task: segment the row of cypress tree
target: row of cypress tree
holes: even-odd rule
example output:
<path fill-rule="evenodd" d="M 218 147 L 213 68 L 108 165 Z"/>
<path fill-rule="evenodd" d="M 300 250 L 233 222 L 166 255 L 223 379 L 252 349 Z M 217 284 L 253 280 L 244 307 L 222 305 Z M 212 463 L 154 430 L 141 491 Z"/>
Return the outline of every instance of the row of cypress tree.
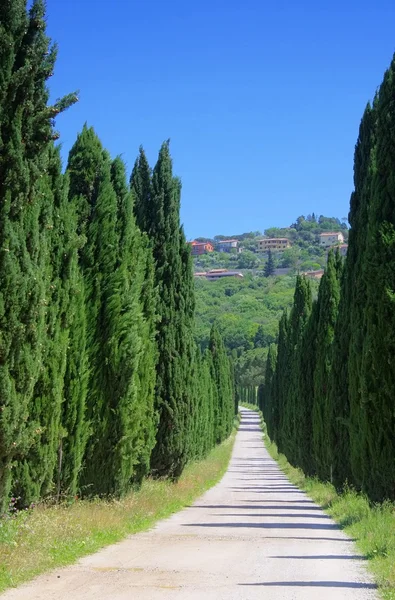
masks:
<path fill-rule="evenodd" d="M 290 314 L 284 314 L 280 322 L 278 348 L 270 347 L 265 383 L 260 390 L 260 400 L 270 435 L 293 464 L 301 467 L 307 473 L 333 482 L 340 488 L 347 483 L 367 493 L 373 501 L 395 500 L 395 56 L 372 103 L 367 106 L 361 122 L 354 160 L 354 188 L 350 203 L 349 221 L 351 226 L 347 259 L 344 264 L 337 254 L 330 253 L 326 270 L 320 284 L 318 298 L 313 301 L 308 281 L 298 276 L 293 307 Z"/>
<path fill-rule="evenodd" d="M 128 184 L 125 166 L 120 158 L 111 159 L 93 129 L 85 126 L 71 149 L 65 174 L 55 142 L 54 118 L 77 101 L 77 94 L 70 94 L 49 107 L 47 81 L 54 71 L 56 49 L 46 35 L 44 0 L 35 0 L 28 12 L 25 0 L 0 0 L 0 512 L 13 494 L 23 506 L 48 496 L 75 495 L 122 495 L 148 474 L 177 478 L 189 460 L 201 457 L 230 433 L 235 412 L 232 369 L 217 328 L 213 327 L 209 348 L 203 356 L 194 341 L 194 286 L 189 249 L 179 220 L 181 183 L 173 174 L 168 141 L 162 145 L 156 165 L 151 171 L 142 148 Z"/>

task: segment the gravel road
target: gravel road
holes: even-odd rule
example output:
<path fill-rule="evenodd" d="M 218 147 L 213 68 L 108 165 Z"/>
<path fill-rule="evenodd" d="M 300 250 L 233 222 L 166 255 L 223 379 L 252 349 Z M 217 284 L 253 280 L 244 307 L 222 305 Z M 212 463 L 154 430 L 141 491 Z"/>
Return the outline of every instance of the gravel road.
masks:
<path fill-rule="evenodd" d="M 303 493 L 291 485 L 264 448 L 258 418 L 253 412 L 242 410 L 242 419 L 229 469 L 220 483 L 209 491 L 192 506 L 161 522 L 150 531 L 136 535 L 81 560 L 75 565 L 40 577 L 29 584 L 2 594 L 1 600 L 234 600 L 364 600 L 378 599 L 375 586 L 353 544 L 330 518 Z"/>

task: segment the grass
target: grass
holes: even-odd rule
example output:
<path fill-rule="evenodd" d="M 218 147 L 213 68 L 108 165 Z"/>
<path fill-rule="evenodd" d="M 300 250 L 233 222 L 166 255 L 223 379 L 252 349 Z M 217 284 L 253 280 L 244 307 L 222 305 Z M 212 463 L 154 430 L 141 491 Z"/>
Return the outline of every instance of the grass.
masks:
<path fill-rule="evenodd" d="M 356 541 L 356 545 L 359 550 L 368 560 L 368 565 L 376 580 L 381 595 L 384 600 L 395 600 L 395 504 L 388 502 L 381 504 L 373 504 L 362 494 L 352 489 L 345 489 L 342 493 L 338 493 L 333 485 L 306 476 L 301 470 L 290 465 L 285 456 L 279 453 L 276 444 L 272 442 L 265 435 L 267 451 L 278 462 L 279 466 L 291 482 L 307 493 L 309 497 L 322 507 L 336 522 L 342 526 L 347 534 Z"/>
<path fill-rule="evenodd" d="M 221 479 L 227 468 L 230 458 L 235 437 L 235 432 L 224 443 L 213 449 L 206 459 L 188 465 L 177 483 L 147 479 L 143 483 L 141 489 L 118 501 L 97 500 L 93 501 L 81 500 L 69 505 L 46 506 L 41 504 L 31 510 L 23 511 L 0 520 L 0 593 L 10 587 L 16 586 L 46 571 L 73 563 L 80 557 L 97 551 L 103 547 L 116 542 L 131 534 L 150 528 L 156 521 L 165 518 L 187 506 Z"/>

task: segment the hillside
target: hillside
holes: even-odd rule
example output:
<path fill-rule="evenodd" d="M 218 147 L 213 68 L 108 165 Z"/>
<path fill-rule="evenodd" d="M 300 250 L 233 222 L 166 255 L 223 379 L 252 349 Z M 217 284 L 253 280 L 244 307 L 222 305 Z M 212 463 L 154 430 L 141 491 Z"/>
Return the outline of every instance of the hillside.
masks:
<path fill-rule="evenodd" d="M 273 251 L 274 265 L 276 269 L 287 269 L 287 274 L 295 274 L 298 270 L 305 271 L 320 269 L 325 266 L 327 258 L 327 250 L 320 246 L 319 235 L 330 231 L 341 232 L 344 237 L 344 241 L 348 242 L 348 229 L 344 219 L 321 216 L 317 218 L 314 214 L 306 216 L 300 216 L 288 227 L 282 228 L 272 227 L 264 230 L 264 232 L 256 231 L 241 234 L 223 235 L 216 235 L 213 239 L 201 237 L 196 238 L 196 242 L 210 242 L 216 250 L 193 258 L 195 271 L 203 271 L 215 268 L 223 268 L 236 269 L 242 272 L 248 271 L 258 275 L 262 275 L 267 259 L 267 253 L 259 250 L 258 241 L 266 237 L 271 238 L 288 238 L 291 247 L 282 251 Z M 238 252 L 234 249 L 229 252 L 217 252 L 219 242 L 227 239 L 238 240 Z"/>
<path fill-rule="evenodd" d="M 256 393 L 257 386 L 263 382 L 268 346 L 272 343 L 277 343 L 278 323 L 284 309 L 290 309 L 292 305 L 296 280 L 296 276 L 276 276 L 265 278 L 247 273 L 243 279 L 228 278 L 217 281 L 208 281 L 204 279 L 196 279 L 195 287 L 196 293 L 196 333 L 197 341 L 203 349 L 207 347 L 212 324 L 216 322 L 224 340 L 228 352 L 234 359 L 237 391 L 240 399 L 251 400 Z M 315 294 L 318 288 L 318 281 L 312 281 L 312 287 Z"/>

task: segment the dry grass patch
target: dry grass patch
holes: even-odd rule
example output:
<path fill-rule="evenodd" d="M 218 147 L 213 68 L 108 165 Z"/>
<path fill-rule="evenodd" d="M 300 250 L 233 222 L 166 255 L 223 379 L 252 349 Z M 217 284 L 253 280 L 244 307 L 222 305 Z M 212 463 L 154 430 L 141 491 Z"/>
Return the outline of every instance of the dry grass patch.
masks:
<path fill-rule="evenodd" d="M 107 501 L 103 500 L 77 501 L 70 505 L 45 506 L 41 504 L 32 510 L 24 511 L 0 520 L 0 592 L 26 581 L 39 574 L 54 568 L 72 563 L 82 556 L 92 553 L 107 545 L 117 542 L 126 536 L 151 527 L 155 522 L 170 515 L 188 505 L 220 480 L 227 468 L 230 458 L 235 437 L 235 431 L 230 438 L 212 451 L 205 460 L 188 465 L 178 482 L 158 481 L 147 479 L 139 490 L 131 493 L 122 500 Z"/>

